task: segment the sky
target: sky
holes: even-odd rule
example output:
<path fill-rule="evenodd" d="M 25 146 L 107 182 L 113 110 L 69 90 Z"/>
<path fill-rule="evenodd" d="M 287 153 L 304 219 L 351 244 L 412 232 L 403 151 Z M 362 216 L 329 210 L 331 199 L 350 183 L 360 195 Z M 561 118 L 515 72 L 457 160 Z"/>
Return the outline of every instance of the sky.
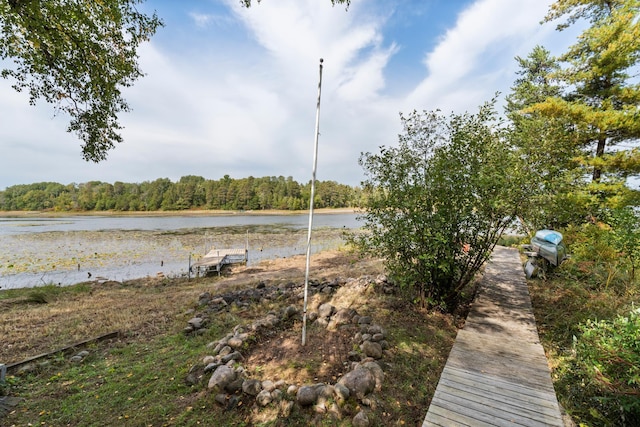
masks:
<path fill-rule="evenodd" d="M 358 160 L 362 152 L 378 153 L 381 146 L 396 146 L 401 127 L 399 113 L 440 109 L 444 114 L 471 112 L 500 92 L 499 110 L 514 81 L 518 69 L 515 56 L 526 57 L 537 44 L 558 55 L 575 42 L 576 31 L 557 32 L 554 23 L 541 24 L 552 0 L 353 0 L 347 11 L 343 5 L 332 6 L 330 0 L 263 0 L 246 10 L 238 0 L 148 0 L 140 7 L 147 12 L 155 11 L 166 25 L 139 49 L 139 64 L 146 76 L 122 92 L 133 111 L 119 115 L 124 141 L 109 153 L 107 160 L 97 164 L 83 161 L 79 139 L 66 131 L 69 118 L 44 101 L 29 106 L 28 94 L 13 91 L 10 81 L 0 79 L 0 190 L 13 185 L 41 182 L 80 183 L 92 181 L 140 183 L 166 177 L 175 182 L 183 176 L 196 175 L 208 179 L 283 176 L 304 183 L 312 178 L 320 57 L 323 61 L 316 178 L 356 186 L 365 178 Z"/>

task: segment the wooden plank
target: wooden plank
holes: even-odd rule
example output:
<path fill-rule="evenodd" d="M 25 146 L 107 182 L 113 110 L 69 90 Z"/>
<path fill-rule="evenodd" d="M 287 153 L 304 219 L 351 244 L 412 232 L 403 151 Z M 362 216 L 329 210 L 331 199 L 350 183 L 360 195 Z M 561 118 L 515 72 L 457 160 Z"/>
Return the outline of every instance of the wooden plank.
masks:
<path fill-rule="evenodd" d="M 444 378 L 437 398 L 443 401 L 454 402 L 460 406 L 459 411 L 466 413 L 470 411 L 484 411 L 489 413 L 496 412 L 503 412 L 506 414 L 524 414 L 534 420 L 539 419 L 549 424 L 548 420 L 552 420 L 555 414 L 556 407 L 549 402 L 543 399 L 532 399 L 525 395 L 514 393 L 505 393 L 505 389 L 500 392 L 493 393 L 488 389 L 467 388 L 463 384 L 452 381 Z M 480 405 L 475 407 L 472 405 Z"/>
<path fill-rule="evenodd" d="M 18 368 L 18 367 L 43 358 L 49 357 L 53 355 L 61 352 L 65 352 L 69 350 L 81 347 L 93 342 L 97 342 L 118 337 L 120 333 L 118 330 L 113 332 L 107 333 L 99 336 L 81 341 L 74 344 L 70 345 L 45 353 L 30 357 L 22 361 L 9 364 L 6 364 L 6 370 L 9 371 Z"/>
<path fill-rule="evenodd" d="M 536 404 L 551 408 L 557 407 L 557 399 L 546 390 L 540 390 L 536 388 L 527 388 L 526 394 L 523 390 L 524 386 L 519 383 L 493 377 L 486 375 L 478 375 L 478 373 L 450 367 L 448 367 L 445 373 L 443 373 L 441 380 L 449 381 L 452 385 L 454 383 L 463 389 L 483 389 L 490 393 L 520 400 L 529 400 L 534 399 Z"/>
<path fill-rule="evenodd" d="M 464 328 L 459 331 L 424 421 L 423 427 L 463 425 L 472 427 L 501 426 L 523 426 L 532 427 L 553 426 L 562 427 L 563 423 L 551 378 L 547 360 L 538 336 L 529 294 L 517 251 L 497 247 L 485 271 L 477 298 L 473 304 Z"/>

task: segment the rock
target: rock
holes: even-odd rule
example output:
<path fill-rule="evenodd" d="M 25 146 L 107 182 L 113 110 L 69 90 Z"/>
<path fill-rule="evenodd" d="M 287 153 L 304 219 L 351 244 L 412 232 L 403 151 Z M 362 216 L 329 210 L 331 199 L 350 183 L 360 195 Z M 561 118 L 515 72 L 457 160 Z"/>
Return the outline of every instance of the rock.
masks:
<path fill-rule="evenodd" d="M 362 367 L 358 367 L 344 375 L 338 382 L 338 383 L 343 385 L 349 389 L 350 393 L 361 399 L 368 394 L 374 391 L 376 383 L 374 376 L 370 370 Z"/>
<path fill-rule="evenodd" d="M 372 321 L 372 320 L 371 316 L 361 316 L 358 320 L 358 324 L 361 325 L 367 325 L 371 323 Z"/>
<path fill-rule="evenodd" d="M 83 358 L 81 356 L 75 355 L 68 360 L 72 363 L 78 363 L 82 362 Z"/>
<path fill-rule="evenodd" d="M 384 335 L 384 331 L 381 326 L 377 325 L 372 325 L 368 327 L 367 332 L 372 335 L 377 334 L 379 333 Z"/>
<path fill-rule="evenodd" d="M 378 342 L 382 341 L 384 339 L 384 335 L 381 333 L 375 333 L 377 334 L 373 334 L 371 338 L 371 341 Z"/>
<path fill-rule="evenodd" d="M 233 369 L 225 365 L 221 365 L 214 371 L 209 381 L 208 386 L 209 389 L 216 388 L 223 389 L 232 381 L 236 378 L 236 374 Z"/>
<path fill-rule="evenodd" d="M 201 294 L 200 295 L 198 299 L 198 304 L 201 305 L 206 305 L 210 302 L 211 298 L 211 294 L 209 292 L 205 292 Z"/>
<path fill-rule="evenodd" d="M 258 405 L 263 407 L 268 405 L 272 401 L 272 397 L 270 392 L 266 390 L 261 390 L 256 397 L 256 401 Z"/>
<path fill-rule="evenodd" d="M 328 326 L 329 322 L 326 318 L 318 317 L 313 323 L 313 324 L 323 328 L 325 328 Z"/>
<path fill-rule="evenodd" d="M 298 390 L 298 387 L 295 385 L 290 385 L 287 389 L 287 394 L 291 396 L 292 396 L 296 394 Z"/>
<path fill-rule="evenodd" d="M 235 352 L 226 355 L 221 358 L 222 363 L 228 363 L 229 361 L 236 360 L 242 360 L 243 358 L 240 352 L 236 351 L 233 351 Z"/>
<path fill-rule="evenodd" d="M 299 311 L 297 307 L 293 305 L 288 305 L 283 311 L 283 316 L 282 314 L 283 319 L 288 319 L 295 316 L 299 313 Z"/>
<path fill-rule="evenodd" d="M 228 411 L 233 409 L 237 407 L 239 402 L 240 402 L 240 397 L 236 395 L 233 395 L 229 397 L 228 403 L 226 409 Z"/>
<path fill-rule="evenodd" d="M 199 317 L 194 317 L 188 321 L 188 324 L 195 330 L 200 329 L 203 327 L 204 323 L 204 319 L 203 319 Z"/>
<path fill-rule="evenodd" d="M 214 370 L 219 366 L 221 365 L 221 363 L 216 361 L 216 362 L 209 363 L 209 364 L 204 367 L 204 372 L 207 373 Z"/>
<path fill-rule="evenodd" d="M 86 357 L 90 354 L 89 351 L 85 350 L 78 352 L 77 355 L 78 356 L 82 358 L 84 358 Z"/>
<path fill-rule="evenodd" d="M 242 386 L 245 381 L 244 379 L 240 377 L 241 378 L 237 378 L 226 385 L 225 390 L 230 393 L 233 394 L 237 392 L 242 390 Z"/>
<path fill-rule="evenodd" d="M 363 352 L 366 356 L 371 357 L 375 359 L 379 359 L 382 358 L 383 352 L 381 345 L 379 343 L 370 341 L 364 341 L 360 347 Z"/>
<path fill-rule="evenodd" d="M 303 386 L 298 389 L 296 397 L 296 401 L 302 406 L 309 406 L 315 403 L 318 395 L 317 388 L 313 386 Z"/>
<path fill-rule="evenodd" d="M 236 350 L 241 348 L 244 342 L 240 337 L 235 336 L 231 338 L 230 338 L 226 345 L 230 346 L 232 349 L 236 349 Z"/>
<path fill-rule="evenodd" d="M 227 395 L 223 393 L 216 394 L 215 401 L 219 404 L 223 406 L 227 404 Z"/>
<path fill-rule="evenodd" d="M 362 367 L 369 370 L 373 375 L 375 379 L 375 390 L 380 392 L 384 379 L 384 373 L 382 369 L 378 363 L 372 361 L 370 362 L 366 362 L 362 364 Z"/>
<path fill-rule="evenodd" d="M 203 365 L 209 365 L 209 364 L 214 362 L 215 360 L 214 356 L 208 355 L 209 356 L 205 356 L 202 361 Z"/>
<path fill-rule="evenodd" d="M 204 375 L 203 366 L 199 364 L 195 364 L 197 365 L 192 366 L 189 371 L 185 379 L 185 383 L 192 386 L 198 384 Z"/>
<path fill-rule="evenodd" d="M 363 334 L 362 335 L 361 337 L 362 341 L 371 341 L 372 335 L 367 333 Z"/>
<path fill-rule="evenodd" d="M 318 386 L 317 388 L 318 394 L 318 398 L 330 399 L 334 396 L 335 390 L 334 386 L 327 384 L 328 385 Z"/>
<path fill-rule="evenodd" d="M 220 356 L 225 356 L 231 353 L 233 350 L 231 347 L 225 344 L 220 350 L 218 354 Z"/>
<path fill-rule="evenodd" d="M 319 318 L 323 318 L 325 319 L 330 317 L 335 311 L 335 307 L 329 303 L 325 303 L 321 305 L 320 305 L 318 309 L 318 314 Z"/>
<path fill-rule="evenodd" d="M 336 400 L 337 401 L 342 404 L 343 403 L 348 399 L 350 395 L 350 391 L 349 390 L 345 385 L 338 383 L 334 385 L 335 396 Z"/>
<path fill-rule="evenodd" d="M 271 393 L 272 402 L 273 401 L 278 401 L 282 399 L 282 395 L 283 395 L 282 391 L 278 389 L 274 389 Z"/>
<path fill-rule="evenodd" d="M 353 417 L 352 423 L 353 427 L 369 427 L 370 423 L 369 419 L 364 411 L 361 411 Z"/>
<path fill-rule="evenodd" d="M 276 388 L 274 383 L 270 380 L 264 380 L 261 385 L 263 390 L 267 390 L 268 392 L 272 392 Z"/>
<path fill-rule="evenodd" d="M 335 314 L 333 315 L 331 325 L 336 327 L 342 325 L 351 324 L 352 320 L 356 310 L 346 308 L 342 308 L 337 310 Z"/>
<path fill-rule="evenodd" d="M 242 385 L 242 391 L 247 394 L 254 396 L 257 396 L 262 390 L 262 386 L 260 381 L 256 379 L 246 379 Z"/>

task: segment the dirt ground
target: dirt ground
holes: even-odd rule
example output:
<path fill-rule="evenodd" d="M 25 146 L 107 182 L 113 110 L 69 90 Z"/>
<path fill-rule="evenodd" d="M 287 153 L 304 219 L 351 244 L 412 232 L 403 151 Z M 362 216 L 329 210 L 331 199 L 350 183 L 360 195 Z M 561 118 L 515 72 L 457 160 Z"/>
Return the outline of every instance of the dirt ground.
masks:
<path fill-rule="evenodd" d="M 131 338 L 151 337 L 161 333 L 180 329 L 185 326 L 180 322 L 185 316 L 185 312 L 196 303 L 199 295 L 205 291 L 218 294 L 255 286 L 260 282 L 268 286 L 291 282 L 303 285 L 305 274 L 305 256 L 297 256 L 265 261 L 256 266 L 235 266 L 222 277 L 207 277 L 194 280 L 149 277 L 125 282 L 87 282 L 74 288 L 26 289 L 0 292 L 0 335 L 4 344 L 0 347 L 0 362 L 10 364 L 90 338 L 117 331 Z M 363 259 L 346 251 L 334 250 L 313 255 L 310 268 L 310 279 L 317 280 L 340 277 L 358 277 L 365 274 L 379 274 L 382 270 L 381 260 Z M 291 338 L 291 343 L 298 341 Z"/>

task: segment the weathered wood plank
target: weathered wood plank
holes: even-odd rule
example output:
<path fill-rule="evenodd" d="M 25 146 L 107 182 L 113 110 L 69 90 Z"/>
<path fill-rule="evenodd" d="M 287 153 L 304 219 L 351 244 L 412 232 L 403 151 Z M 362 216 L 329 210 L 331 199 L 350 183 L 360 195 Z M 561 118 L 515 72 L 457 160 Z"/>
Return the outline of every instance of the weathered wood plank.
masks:
<path fill-rule="evenodd" d="M 534 427 L 551 426 L 562 427 L 563 423 L 554 389 L 552 384 L 547 360 L 539 340 L 527 286 L 517 251 L 497 247 L 486 269 L 478 296 L 474 302 L 464 327 L 459 332 L 442 374 L 422 427 L 435 426 L 521 426 Z"/>

